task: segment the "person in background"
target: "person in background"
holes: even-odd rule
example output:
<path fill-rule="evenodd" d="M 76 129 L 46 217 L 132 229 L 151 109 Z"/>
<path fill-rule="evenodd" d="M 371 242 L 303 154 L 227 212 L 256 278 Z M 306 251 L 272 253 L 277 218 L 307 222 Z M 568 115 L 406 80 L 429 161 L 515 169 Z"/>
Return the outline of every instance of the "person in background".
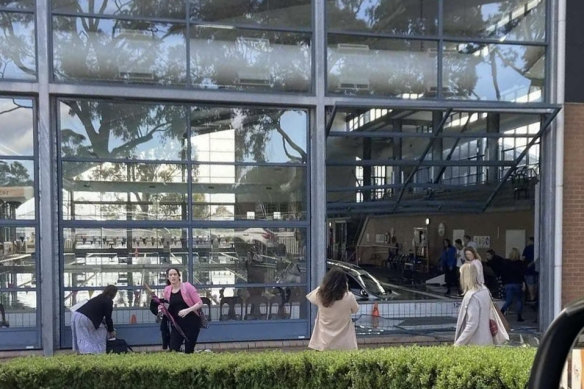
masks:
<path fill-rule="evenodd" d="M 527 301 L 533 302 L 537 300 L 537 292 L 538 274 L 535 267 L 534 246 L 534 238 L 530 237 L 527 245 L 524 249 L 522 254 L 522 258 L 524 261 L 526 266 L 524 276 L 525 281 L 527 288 Z"/>
<path fill-rule="evenodd" d="M 476 251 L 478 247 L 478 246 L 476 242 L 473 241 L 471 236 L 467 234 L 468 235 L 464 235 L 463 240 L 464 238 L 464 246 L 474 248 Z"/>
<path fill-rule="evenodd" d="M 460 270 L 460 283 L 463 289 L 464 297 L 461 304 L 456 327 L 454 346 L 469 345 L 493 345 L 493 338 L 490 331 L 489 318 L 491 299 L 489 292 L 485 286 L 479 283 L 478 276 L 477 267 L 470 263 L 465 263 Z"/>
<path fill-rule="evenodd" d="M 312 349 L 321 351 L 326 350 L 346 350 L 357 349 L 357 344 L 355 328 L 350 315 L 358 312 L 359 306 L 354 296 L 348 289 L 348 280 L 346 274 L 340 269 L 333 267 L 325 276 L 320 286 L 309 293 L 306 297 L 310 302 L 318 307 L 318 311 L 313 332 L 308 347 Z"/>
<path fill-rule="evenodd" d="M 182 282 L 180 271 L 176 268 L 169 268 L 166 273 L 169 285 L 165 287 L 163 294 L 164 298 L 161 302 L 168 302 L 168 311 L 172 318 L 169 318 L 171 323 L 171 329 L 169 343 L 169 347 L 171 351 L 179 351 L 184 341 L 186 354 L 193 353 L 198 337 L 200 329 L 200 319 L 196 311 L 204 305 L 195 287 L 187 282 Z"/>
<path fill-rule="evenodd" d="M 455 247 L 457 251 L 457 266 L 460 270 L 460 267 L 464 264 L 465 260 L 464 253 L 464 247 L 461 239 L 456 239 L 455 242 Z"/>
<path fill-rule="evenodd" d="M 157 316 L 157 322 L 160 321 L 160 327 L 162 342 L 162 349 L 166 351 L 169 347 L 170 341 L 170 330 L 169 326 L 170 326 L 169 320 L 158 308 L 158 304 L 151 298 L 150 305 L 150 310 L 153 314 Z M 167 287 L 170 283 L 167 279 L 166 283 Z"/>
<path fill-rule="evenodd" d="M 520 322 L 524 321 L 522 316 L 523 306 L 522 300 L 523 296 L 522 286 L 524 277 L 525 266 L 520 257 L 519 251 L 517 248 L 513 248 L 509 254 L 509 259 L 504 260 L 504 264 L 501 273 L 502 281 L 505 291 L 505 303 L 501 309 L 502 313 L 506 312 L 515 300 L 517 301 L 517 321 Z"/>
<path fill-rule="evenodd" d="M 117 293 L 117 287 L 113 285 L 108 285 L 102 293 L 92 298 L 72 313 L 71 320 L 73 350 L 81 354 L 102 354 L 106 352 L 106 343 L 108 338 L 115 338 L 115 333 L 112 320 L 113 300 Z M 102 325 L 105 320 L 105 327 Z"/>
<path fill-rule="evenodd" d="M 477 277 L 479 284 L 483 285 L 485 284 L 485 280 L 484 276 L 482 263 L 481 258 L 474 247 L 465 247 L 464 251 L 465 259 L 466 259 L 465 264 L 470 263 L 477 268 Z M 464 292 L 464 287 L 463 290 Z"/>
<path fill-rule="evenodd" d="M 1 317 L 0 328 L 3 327 L 8 328 L 9 326 L 9 324 L 7 320 L 6 319 L 5 309 L 3 304 L 1 302 L 0 305 L 0 315 Z"/>
<path fill-rule="evenodd" d="M 450 239 L 443 239 L 443 251 L 440 258 L 440 263 L 442 268 L 445 273 L 445 281 L 447 289 L 446 294 L 448 296 L 451 292 L 451 287 L 458 289 L 457 284 L 458 283 L 457 276 L 457 271 L 458 269 L 456 265 L 457 260 L 456 257 L 456 249 L 451 243 Z"/>

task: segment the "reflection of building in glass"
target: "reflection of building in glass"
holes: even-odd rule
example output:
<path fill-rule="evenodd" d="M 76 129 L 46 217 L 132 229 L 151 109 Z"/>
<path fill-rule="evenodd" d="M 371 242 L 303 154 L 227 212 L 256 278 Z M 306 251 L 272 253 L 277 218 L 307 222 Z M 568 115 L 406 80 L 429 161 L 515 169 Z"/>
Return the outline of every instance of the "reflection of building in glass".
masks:
<path fill-rule="evenodd" d="M 414 320 L 449 318 L 453 313 L 440 290 L 424 283 L 437 275 L 442 240 L 470 235 L 504 256 L 513 246 L 522 250 L 529 236 L 535 235 L 540 268 L 539 329 L 549 324 L 561 295 L 557 266 L 544 261 L 561 253 L 561 169 L 560 159 L 581 155 L 561 150 L 562 121 L 554 122 L 564 89 L 557 15 L 566 0 L 375 0 L 364 2 L 311 0 L 206 2 L 145 0 L 88 2 L 80 1 L 3 2 L 0 9 L 0 102 L 0 298 L 10 328 L 0 328 L 0 348 L 70 348 L 69 307 L 100 292 L 109 283 L 119 287 L 114 316 L 119 334 L 153 344 L 159 335 L 143 283 L 160 292 L 166 281 L 165 270 L 173 265 L 204 295 L 212 326 L 202 333 L 201 342 L 307 338 L 314 319 L 304 296 L 321 281 L 328 260 L 351 262 L 347 267 L 355 277 L 352 290 L 363 304 L 357 322 L 366 324 L 371 300 L 399 327 L 422 331 Z M 369 279 L 392 291 L 376 297 Z M 229 331 L 235 321 L 240 331 Z"/>

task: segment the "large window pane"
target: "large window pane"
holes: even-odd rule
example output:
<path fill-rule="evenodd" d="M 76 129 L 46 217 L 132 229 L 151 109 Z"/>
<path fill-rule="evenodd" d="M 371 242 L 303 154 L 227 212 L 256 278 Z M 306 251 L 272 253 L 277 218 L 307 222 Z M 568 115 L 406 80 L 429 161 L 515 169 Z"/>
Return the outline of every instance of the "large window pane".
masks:
<path fill-rule="evenodd" d="M 0 292 L 0 305 L 3 309 L 0 309 L 0 330 L 5 330 L 5 327 L 15 328 L 24 327 L 36 327 L 37 323 L 36 317 L 37 297 L 37 293 L 34 291 L 6 291 L 4 292 Z"/>
<path fill-rule="evenodd" d="M 34 144 L 34 126 L 33 105 L 32 100 L 27 99 L 7 98 L 0 98 L 0 155 L 7 156 L 33 156 Z"/>
<path fill-rule="evenodd" d="M 199 26 L 191 28 L 190 51 L 191 75 L 193 85 L 200 88 L 247 90 L 278 90 L 298 92 L 310 91 L 311 65 L 310 34 L 266 31 L 250 31 L 233 29 L 213 28 L 209 26 Z"/>
<path fill-rule="evenodd" d="M 438 0 L 374 0 L 364 1 L 327 0 L 326 5 L 328 28 L 336 30 L 355 31 L 370 31 L 380 33 L 418 35 L 428 35 L 435 34 L 437 30 Z"/>
<path fill-rule="evenodd" d="M 149 17 L 185 19 L 186 11 L 186 7 L 185 0 L 150 0 L 146 1 L 142 0 L 126 0 L 122 1 L 102 0 L 52 0 L 52 8 L 54 12 L 82 13 L 99 14 L 117 16 L 125 16 L 129 15 L 139 17 Z"/>
<path fill-rule="evenodd" d="M 5 8 L 26 9 L 33 9 L 35 5 L 35 0 L 0 0 L 0 7 Z"/>
<path fill-rule="evenodd" d="M 177 267 L 184 273 L 187 265 L 187 245 L 188 241 L 186 230 L 169 228 L 157 229 L 132 229 L 92 228 L 77 229 L 67 228 L 63 230 L 64 246 L 64 286 L 76 288 L 83 287 L 104 287 L 110 284 L 120 287 L 140 287 L 145 283 L 154 286 L 166 286 L 166 277 L 165 272 L 169 266 Z M 133 303 L 126 301 L 129 305 Z"/>
<path fill-rule="evenodd" d="M 304 28 L 309 28 L 311 25 L 311 17 L 312 13 L 311 0 L 259 0 L 255 1 L 241 0 L 190 0 L 190 4 L 191 20 L 212 22 L 229 25 L 234 24 L 250 24 L 279 27 Z"/>
<path fill-rule="evenodd" d="M 63 162 L 63 219 L 70 220 L 186 220 L 186 209 L 187 187 L 186 183 L 187 169 L 185 165 L 171 164 L 139 164 Z"/>
<path fill-rule="evenodd" d="M 33 161 L 23 160 L 5 160 L 0 160 L 0 219 L 6 219 L 31 220 L 35 218 L 34 169 L 34 165 Z"/>
<path fill-rule="evenodd" d="M 437 43 L 429 41 L 403 40 L 329 34 L 328 45 L 328 92 L 336 94 L 357 95 L 382 95 L 412 99 L 435 96 L 437 87 Z"/>
<path fill-rule="evenodd" d="M 543 94 L 545 70 L 545 47 L 540 46 L 499 45 L 472 43 L 465 43 L 447 42 L 445 46 L 443 72 L 444 84 L 450 97 L 458 99 L 511 101 L 516 102 L 537 102 L 543 100 Z"/>
<path fill-rule="evenodd" d="M 34 15 L 32 14 L 5 12 L 0 12 L 0 79 L 36 80 L 36 59 L 35 28 Z"/>
<path fill-rule="evenodd" d="M 0 289 L 9 288 L 32 288 L 36 287 L 36 262 L 35 247 L 36 243 L 35 232 L 35 228 L 31 227 L 0 227 Z"/>
<path fill-rule="evenodd" d="M 212 220 L 305 220 L 307 211 L 306 204 L 306 169 L 301 167 L 244 166 L 224 165 L 198 165 L 193 168 L 193 218 Z"/>
<path fill-rule="evenodd" d="M 204 306 L 205 312 L 209 314 L 211 321 L 256 320 L 283 320 L 306 319 L 308 302 L 305 297 L 306 293 L 306 287 L 261 287 L 245 288 L 237 287 L 199 288 L 199 294 L 209 300 L 210 307 Z"/>
<path fill-rule="evenodd" d="M 193 160 L 207 162 L 263 162 L 284 163 L 289 162 L 306 163 L 308 157 L 306 152 L 308 117 L 307 112 L 302 110 L 242 108 L 197 107 L 191 112 L 192 144 Z"/>
<path fill-rule="evenodd" d="M 444 0 L 444 33 L 450 36 L 492 38 L 505 38 L 511 40 L 534 41 L 543 41 L 545 37 L 545 16 L 546 0 L 491 0 L 478 2 L 463 0 Z"/>
<path fill-rule="evenodd" d="M 158 23 L 143 21 L 130 21 L 106 19 L 57 16 L 53 18 L 54 64 L 54 75 L 57 80 L 93 80 L 123 82 L 139 84 L 183 84 L 186 79 L 186 45 L 184 33 L 185 24 Z"/>
<path fill-rule="evenodd" d="M 306 230 L 295 228 L 273 228 L 252 227 L 232 229 L 193 229 L 194 282 L 198 284 L 224 285 L 229 284 L 254 283 L 272 283 L 293 284 L 306 282 Z"/>
<path fill-rule="evenodd" d="M 184 106 L 164 104 L 146 104 L 100 101 L 76 100 L 64 100 L 59 103 L 59 122 L 61 141 L 61 156 L 67 157 L 132 158 L 151 160 L 186 160 L 186 110 Z"/>

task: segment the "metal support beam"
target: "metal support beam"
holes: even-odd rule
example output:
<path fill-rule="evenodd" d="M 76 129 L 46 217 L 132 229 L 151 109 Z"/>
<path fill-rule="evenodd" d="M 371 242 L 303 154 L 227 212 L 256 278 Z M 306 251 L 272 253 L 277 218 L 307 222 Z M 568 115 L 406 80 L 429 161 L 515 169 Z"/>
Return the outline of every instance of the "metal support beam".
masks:
<path fill-rule="evenodd" d="M 495 161 L 499 159 L 499 147 L 498 140 L 490 138 L 487 140 L 486 151 L 488 160 Z M 489 113 L 487 116 L 487 133 L 499 133 L 500 129 L 500 114 L 496 113 Z M 487 181 L 492 183 L 498 181 L 499 173 L 499 169 L 495 168 L 487 169 Z"/>
<path fill-rule="evenodd" d="M 445 160 L 450 161 L 456 149 L 462 138 L 463 137 L 457 137 L 457 138 L 451 148 Z M 442 178 L 443 175 L 447 167 L 448 166 L 443 166 L 435 177 L 434 184 L 438 184 Z M 467 114 L 467 119 L 465 123 L 460 132 L 461 134 L 465 132 L 468 128 L 468 126 L 470 122 L 471 114 Z"/>
<path fill-rule="evenodd" d="M 434 142 L 438 137 L 442 131 L 445 124 L 453 109 L 448 109 L 438 124 L 438 126 L 433 129 L 433 136 L 430 140 L 426 148 L 418 160 L 417 164 L 407 178 L 399 194 L 393 209 L 394 211 L 398 208 L 402 198 L 408 185 L 411 181 L 421 165 L 429 151 L 430 151 L 432 147 Z"/>
<path fill-rule="evenodd" d="M 55 159 L 54 140 L 51 135 L 49 83 L 50 74 L 48 38 L 50 34 L 49 27 L 49 19 L 50 11 L 49 0 L 36 0 L 36 30 L 38 73 L 38 105 L 37 122 L 39 151 L 38 149 L 39 172 L 39 208 L 38 212 L 39 222 L 39 249 L 37 253 L 40 266 L 40 300 L 41 322 L 37 324 L 41 330 L 41 341 L 44 355 L 49 356 L 54 354 L 55 347 L 58 343 L 59 335 L 58 327 L 59 319 L 57 302 L 62 301 L 59 297 L 58 256 L 58 244 L 56 222 L 56 206 L 57 192 L 54 184 L 55 180 L 54 174 L 56 163 Z"/>
<path fill-rule="evenodd" d="M 324 77 L 316 77 L 315 84 L 315 92 L 317 103 L 316 108 L 311 110 L 310 143 L 310 233 L 310 288 L 314 288 L 319 285 L 326 271 L 326 247 L 327 237 L 326 216 L 326 121 L 325 102 L 326 86 Z M 326 62 L 326 39 L 325 10 L 325 0 L 315 0 L 313 4 L 314 14 L 313 24 L 315 29 L 314 42 L 315 74 L 327 75 Z M 315 306 L 311 305 L 309 324 L 312 328 L 317 312 Z M 330 122 L 332 126 L 333 115 Z"/>
<path fill-rule="evenodd" d="M 551 114 L 547 115 L 540 128 L 538 132 L 526 146 L 519 156 L 515 159 L 511 167 L 507 171 L 505 175 L 501 180 L 492 194 L 490 195 L 482 209 L 483 213 L 491 205 L 495 198 L 498 193 L 509 178 L 517 168 L 518 165 L 525 156 L 529 151 L 529 150 L 544 133 L 561 109 L 558 108 Z"/>
<path fill-rule="evenodd" d="M 330 115 L 327 120 L 325 130 L 326 137 L 328 137 L 331 131 L 332 125 L 337 112 L 337 105 L 333 106 L 332 111 L 330 114 Z M 326 111 L 325 113 L 325 118 L 326 116 Z"/>

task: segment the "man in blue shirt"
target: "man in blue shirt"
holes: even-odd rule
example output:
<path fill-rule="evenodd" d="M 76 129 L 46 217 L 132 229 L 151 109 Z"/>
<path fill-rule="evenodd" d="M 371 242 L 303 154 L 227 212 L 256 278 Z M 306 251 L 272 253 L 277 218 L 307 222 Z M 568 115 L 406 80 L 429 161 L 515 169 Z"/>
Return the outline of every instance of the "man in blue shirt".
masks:
<path fill-rule="evenodd" d="M 444 239 L 443 244 L 444 248 L 440 258 L 440 262 L 441 266 L 445 273 L 445 280 L 447 288 L 446 295 L 450 294 L 451 287 L 456 287 L 458 290 L 458 273 L 457 262 L 456 249 L 451 243 L 450 239 Z"/>

